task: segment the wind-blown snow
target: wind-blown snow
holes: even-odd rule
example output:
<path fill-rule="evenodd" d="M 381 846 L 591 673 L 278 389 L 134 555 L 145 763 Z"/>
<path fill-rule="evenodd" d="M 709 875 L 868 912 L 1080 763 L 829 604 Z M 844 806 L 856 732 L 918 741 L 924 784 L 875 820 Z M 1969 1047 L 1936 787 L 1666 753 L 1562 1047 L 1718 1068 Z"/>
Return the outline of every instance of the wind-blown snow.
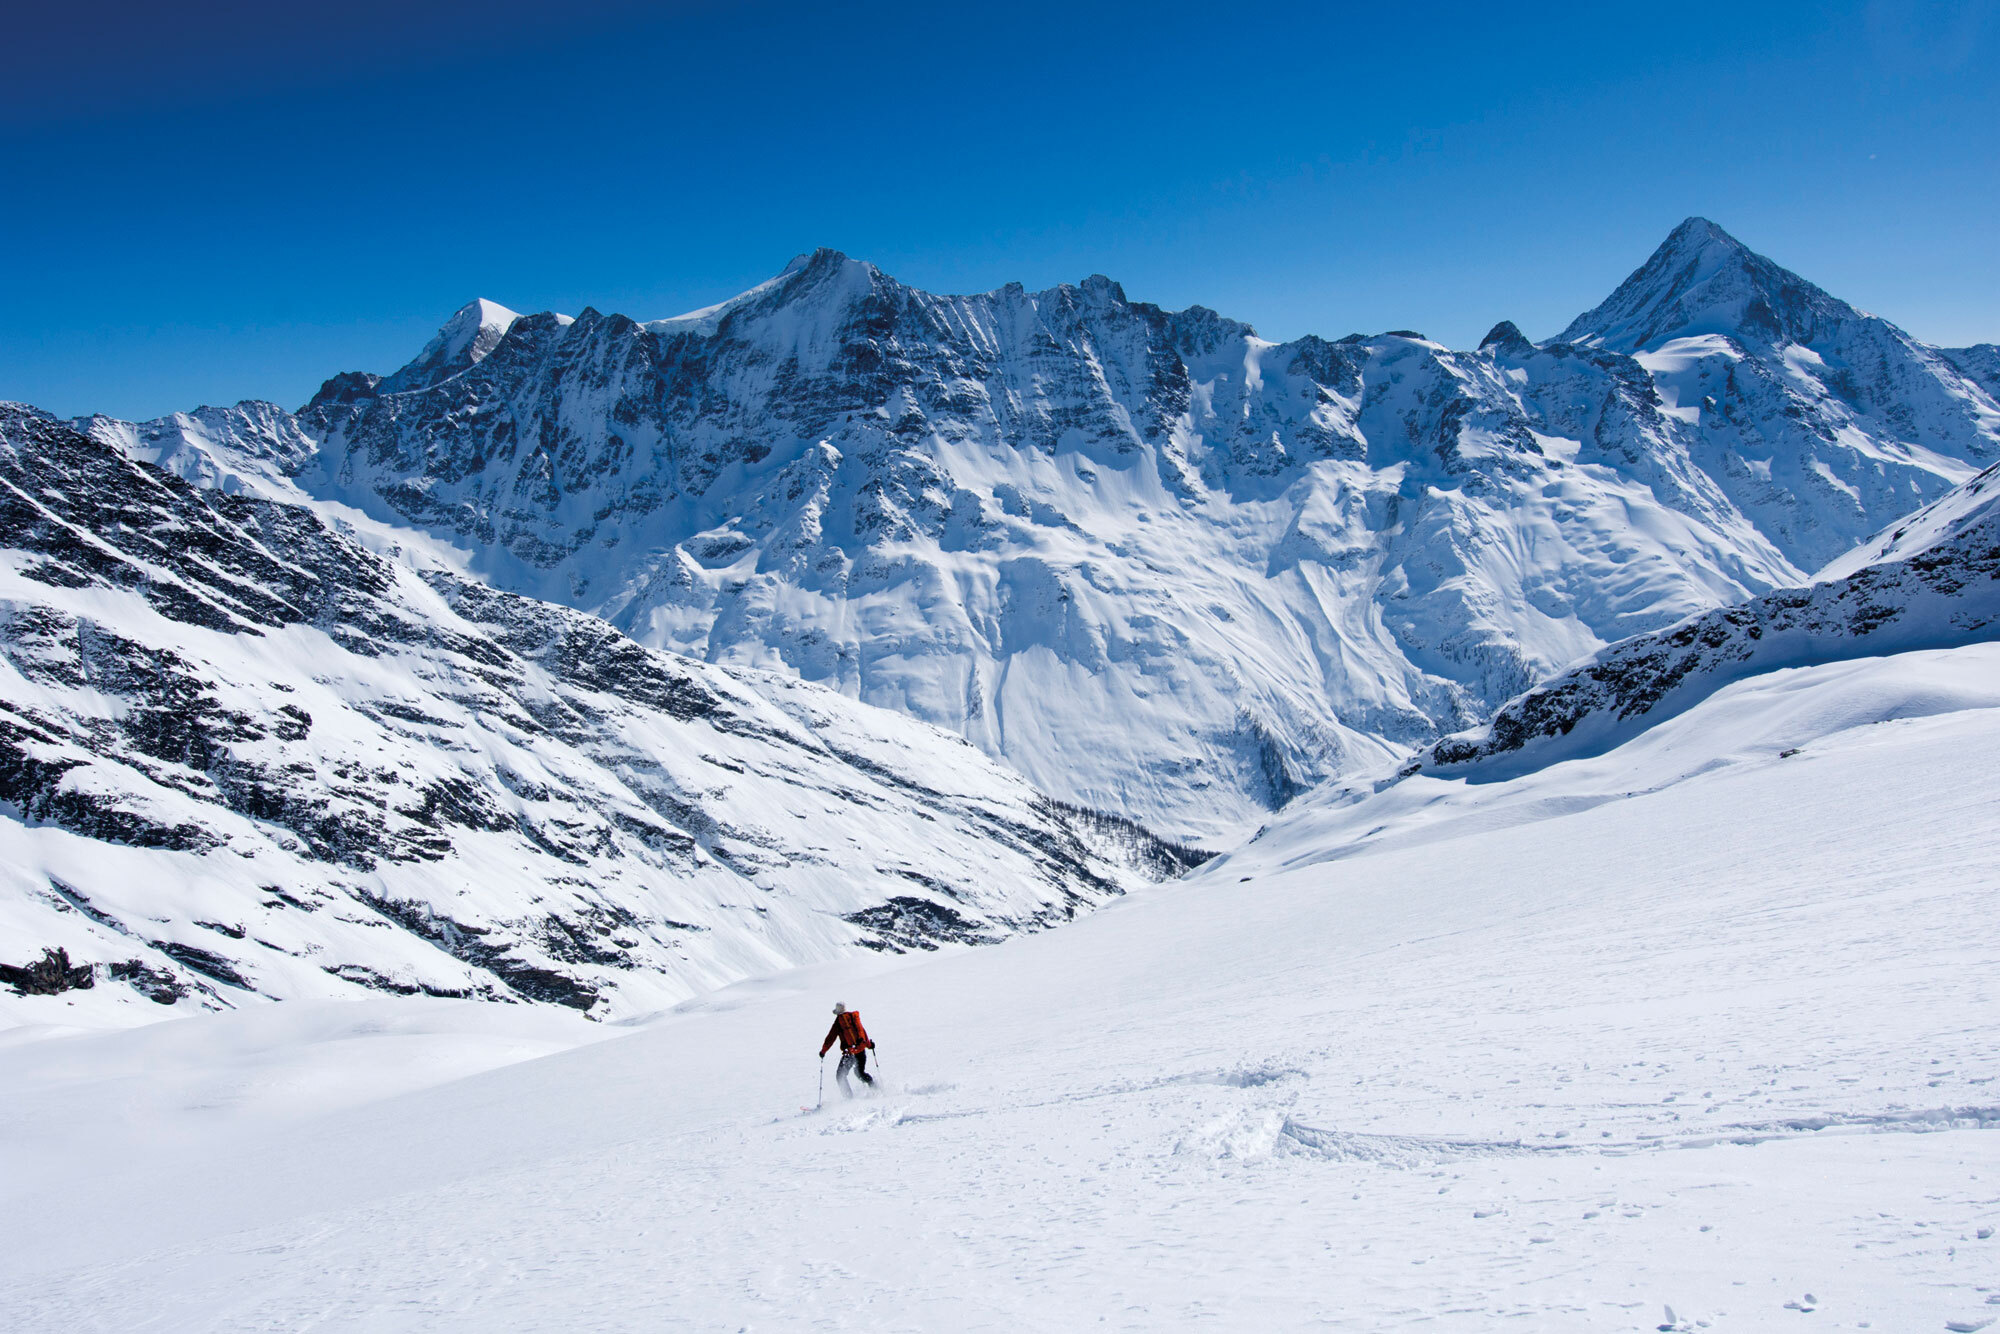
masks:
<path fill-rule="evenodd" d="M 1976 1329 L 1991 1318 L 2000 1170 L 2000 940 L 1992 926 L 2000 827 L 2000 656 L 1984 645 L 1803 668 L 1728 687 L 1627 747 L 1497 784 L 1419 777 L 1340 813 L 1305 807 L 1188 881 L 1143 892 L 1063 930 L 922 963 L 811 970 L 732 988 L 594 1045 L 457 1078 L 497 1058 L 507 1031 L 484 1018 L 454 1047 L 465 1009 L 419 1000 L 386 1012 L 308 1005 L 0 1048 L 0 1209 L 18 1225 L 0 1256 L 0 1302 L 24 1326 L 89 1330 L 806 1328 L 1495 1328 L 1590 1331 L 1803 1328 Z M 814 1113 L 816 1048 L 833 998 L 857 1004 L 880 1044 L 881 1094 Z M 518 1056 L 568 1036 L 530 1015 Z M 378 1071 L 334 1095 L 333 1075 Z"/>

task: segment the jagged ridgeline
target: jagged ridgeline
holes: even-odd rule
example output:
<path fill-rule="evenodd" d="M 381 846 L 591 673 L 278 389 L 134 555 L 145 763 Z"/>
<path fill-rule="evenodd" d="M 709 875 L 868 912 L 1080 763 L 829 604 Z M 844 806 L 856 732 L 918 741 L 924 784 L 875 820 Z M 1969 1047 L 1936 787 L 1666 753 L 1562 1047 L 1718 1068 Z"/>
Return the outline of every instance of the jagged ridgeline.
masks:
<path fill-rule="evenodd" d="M 774 669 L 954 730 L 1061 798 L 1221 846 L 1315 781 L 1380 765 L 1461 727 L 1604 644 L 1789 585 L 2000 457 L 1993 348 L 1931 349 L 1691 218 L 1605 303 L 1540 345 L 1502 322 L 1475 351 L 1452 351 L 1412 331 L 1274 343 L 1209 310 L 1161 311 L 1101 277 L 1044 291 L 933 296 L 832 251 L 803 256 L 775 279 L 715 308 L 648 324 L 602 313 L 517 315 L 487 301 L 470 304 L 399 372 L 338 375 L 296 416 L 259 404 L 98 431 L 205 484 L 292 487 L 458 543 L 493 584 L 601 613 L 638 641 L 715 662 Z"/>
<path fill-rule="evenodd" d="M 552 1002 L 604 1017 L 650 1009 L 722 983 L 859 949 L 901 950 L 992 939 L 1061 922 L 1139 883 L 1180 873 L 1202 855 L 1161 842 L 1130 822 L 1052 801 L 957 737 L 789 678 L 760 679 L 641 647 L 597 618 L 380 555 L 309 509 L 192 485 L 64 422 L 12 405 L 0 407 L 0 814 L 0 936 L 14 985 L 52 991 L 91 982 L 162 1003 L 394 993 Z"/>

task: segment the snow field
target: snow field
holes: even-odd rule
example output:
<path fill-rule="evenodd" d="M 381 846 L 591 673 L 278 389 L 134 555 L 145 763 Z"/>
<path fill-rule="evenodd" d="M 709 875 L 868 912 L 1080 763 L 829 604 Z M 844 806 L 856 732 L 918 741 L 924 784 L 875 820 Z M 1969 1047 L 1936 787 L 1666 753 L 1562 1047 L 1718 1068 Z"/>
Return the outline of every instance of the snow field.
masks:
<path fill-rule="evenodd" d="M 1794 1328 L 1973 1329 L 2000 1311 L 2000 1089 L 2000 940 L 1992 912 L 2000 881 L 2000 707 L 1991 645 L 1784 672 L 1737 685 L 1614 753 L 1487 786 L 1422 778 L 1339 807 L 1314 805 L 1187 881 L 1131 896 L 1063 930 L 921 961 L 839 964 L 736 986 L 589 1045 L 466 1075 L 517 1035 L 523 1057 L 584 1035 L 529 1009 L 425 1004 L 421 1061 L 396 1057 L 405 1028 L 367 1035 L 366 1006 L 299 1005 L 0 1048 L 1 1304 L 24 1323 L 79 1329 L 885 1329 L 1264 1328 L 1625 1330 Z M 816 1052 L 834 998 L 856 1005 L 881 1045 L 882 1090 L 813 1111 Z M 344 1108 L 281 1090 L 332 1070 L 348 1083 Z M 1404 837 L 1333 861 L 1314 855 L 1377 824 Z M 455 1024 L 485 1055 L 452 1064 Z"/>

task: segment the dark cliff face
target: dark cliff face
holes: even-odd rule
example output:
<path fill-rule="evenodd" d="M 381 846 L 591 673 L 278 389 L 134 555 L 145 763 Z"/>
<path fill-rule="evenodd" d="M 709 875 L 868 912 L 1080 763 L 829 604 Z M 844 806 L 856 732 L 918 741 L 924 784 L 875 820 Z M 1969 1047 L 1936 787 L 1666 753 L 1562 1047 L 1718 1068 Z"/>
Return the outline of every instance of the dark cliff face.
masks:
<path fill-rule="evenodd" d="M 607 1015 L 847 948 L 899 949 L 995 938 L 1069 917 L 1139 879 L 1178 872 L 1196 860 L 1129 825 L 1056 806 L 953 739 L 909 723 L 887 739 L 859 707 L 798 685 L 790 713 L 718 670 L 641 647 L 591 616 L 390 561 L 303 508 L 197 488 L 31 409 L 0 406 L 0 646 L 0 825 L 19 855 L 48 872 L 27 903 L 79 961 L 117 963 L 155 998 L 331 995 L 353 988 L 551 1002 Z M 885 904 L 903 904 L 891 933 L 874 922 Z"/>

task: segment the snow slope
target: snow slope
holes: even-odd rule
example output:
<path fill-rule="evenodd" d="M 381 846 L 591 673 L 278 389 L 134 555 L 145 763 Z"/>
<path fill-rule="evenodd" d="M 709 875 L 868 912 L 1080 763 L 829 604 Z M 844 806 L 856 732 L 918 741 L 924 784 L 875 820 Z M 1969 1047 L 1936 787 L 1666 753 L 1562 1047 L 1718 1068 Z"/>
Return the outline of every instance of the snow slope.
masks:
<path fill-rule="evenodd" d="M 1782 590 L 1613 645 L 1510 702 L 1482 727 L 1439 740 L 1410 769 L 1471 772 L 1484 780 L 1548 764 L 1555 758 L 1598 751 L 1657 723 L 1734 680 L 1789 666 L 2000 639 L 2000 467 L 1996 465 L 1833 564 L 1807 587 Z"/>
<path fill-rule="evenodd" d="M 591 1045 L 418 1089 L 404 1040 L 442 1044 L 466 1007 L 417 999 L 423 1019 L 374 1035 L 312 1004 L 0 1048 L 1 1303 L 21 1324 L 76 1329 L 1154 1329 L 1173 1326 L 1589 1330 L 1979 1329 L 2000 1307 L 2000 1094 L 2000 872 L 2000 648 L 1984 644 L 1788 670 L 1729 686 L 1625 747 L 1499 783 L 1419 777 L 1373 798 L 1382 824 L 1419 784 L 1465 818 L 1391 845 L 1362 844 L 1301 808 L 1240 852 L 1065 928 L 947 957 L 833 965 L 734 987 Z M 815 1050 L 834 997 L 857 1004 L 882 1047 L 883 1093 L 813 1113 Z M 369 1063 L 387 1072 L 362 1105 L 318 1109 L 274 1086 Z M 495 1054 L 487 1029 L 467 1035 L 469 1065 Z"/>
<path fill-rule="evenodd" d="M 216 1008 L 383 992 L 550 1002 L 605 1017 L 644 1011 L 734 980 L 843 954 L 982 942 L 1056 923 L 1191 861 L 1132 825 L 1054 803 L 956 737 L 788 678 L 746 685 L 742 674 L 638 647 L 593 616 L 495 591 L 442 566 L 387 559 L 307 509 L 193 486 L 75 428 L 16 405 L 0 405 L 0 962 L 21 966 L 53 946 L 98 969 L 97 987 L 65 998 L 0 996 L 0 1022 L 71 1016 L 97 1023 L 141 1023 L 180 1003 Z"/>
<path fill-rule="evenodd" d="M 335 376 L 290 424 L 261 404 L 201 417 L 201 430 L 99 424 L 106 435 L 205 442 L 220 475 L 250 477 L 272 456 L 297 488 L 460 545 L 476 573 L 502 587 L 600 612 L 643 643 L 801 677 L 955 731 L 1057 795 L 1220 845 L 1318 780 L 1368 770 L 1458 727 L 1604 644 L 1787 585 L 1989 464 L 2000 450 L 2000 410 L 1973 354 L 1931 350 L 1749 251 L 1710 223 L 1690 218 L 1606 304 L 1541 346 L 1503 322 L 1475 352 L 1453 351 L 1409 332 L 1274 344 L 1206 308 L 1163 312 L 1100 277 L 1043 291 L 934 296 L 830 250 L 801 257 L 774 279 L 713 308 L 650 324 L 601 313 L 522 315 L 474 302 L 396 374 Z M 231 463 L 230 431 L 242 430 L 251 463 Z"/>

